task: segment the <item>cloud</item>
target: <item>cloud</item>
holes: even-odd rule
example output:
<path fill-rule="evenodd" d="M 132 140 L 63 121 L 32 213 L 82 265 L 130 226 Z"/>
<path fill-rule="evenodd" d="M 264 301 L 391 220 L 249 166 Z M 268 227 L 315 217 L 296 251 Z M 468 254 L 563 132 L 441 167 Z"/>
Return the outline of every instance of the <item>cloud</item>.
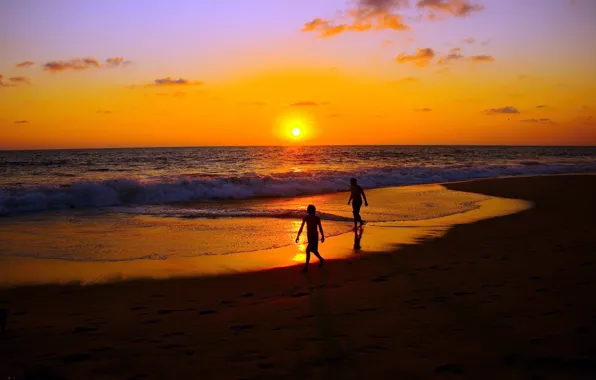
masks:
<path fill-rule="evenodd" d="M 10 87 L 10 85 L 4 84 L 2 80 L 3 76 L 4 75 L 0 74 L 0 87 Z"/>
<path fill-rule="evenodd" d="M 408 0 L 353 0 L 351 8 L 338 12 L 338 16 L 332 19 L 317 17 L 304 24 L 301 31 L 317 33 L 321 37 L 332 37 L 348 31 L 359 32 L 385 30 L 411 30 L 410 26 L 405 23 L 404 18 L 399 12 L 405 8 L 410 8 L 412 2 Z M 416 7 L 421 10 L 428 11 L 427 20 L 433 20 L 437 18 L 437 13 L 459 17 L 464 17 L 474 12 L 485 8 L 480 5 L 471 4 L 466 0 L 421 0 L 416 2 Z"/>
<path fill-rule="evenodd" d="M 69 70 L 88 70 L 86 69 L 105 67 L 110 68 L 129 65 L 132 62 L 121 57 L 106 58 L 104 66 L 96 58 L 90 57 L 80 58 L 68 60 L 56 60 L 50 61 L 42 65 L 43 70 L 54 73 Z"/>
<path fill-rule="evenodd" d="M 156 79 L 152 84 L 146 85 L 150 87 L 155 86 L 179 86 L 198 85 L 202 85 L 205 83 L 202 81 L 192 81 L 185 79 L 181 78 L 175 79 L 171 77 L 164 77 L 166 78 Z"/>
<path fill-rule="evenodd" d="M 101 114 L 111 114 L 112 112 L 111 110 L 107 110 L 99 109 L 101 110 L 97 110 L 96 113 Z"/>
<path fill-rule="evenodd" d="M 409 55 L 406 53 L 401 53 L 396 57 L 396 61 L 401 64 L 408 63 L 412 63 L 418 66 L 423 67 L 429 64 L 431 60 L 435 57 L 435 53 L 433 49 L 429 48 L 418 48 L 416 53 Z"/>
<path fill-rule="evenodd" d="M 491 56 L 487 55 L 474 55 L 476 56 L 471 56 L 470 59 L 474 62 L 491 62 L 495 61 L 495 58 Z"/>
<path fill-rule="evenodd" d="M 30 122 L 27 120 L 17 120 L 13 122 L 16 124 L 26 124 Z"/>
<path fill-rule="evenodd" d="M 297 102 L 289 104 L 288 106 L 293 107 L 310 107 L 317 106 L 325 105 L 329 104 L 327 102 L 323 102 L 307 101 L 299 101 L 301 102 Z"/>
<path fill-rule="evenodd" d="M 475 38 L 473 37 L 470 37 L 466 38 L 462 40 L 464 43 L 473 44 L 476 42 Z"/>
<path fill-rule="evenodd" d="M 496 108 L 487 109 L 483 112 L 488 115 L 499 114 L 520 114 L 519 110 L 514 107 L 510 106 L 504 106 L 506 107 Z"/>
<path fill-rule="evenodd" d="M 546 118 L 533 118 L 529 119 L 524 119 L 520 120 L 521 122 L 528 123 L 546 123 L 553 124 L 553 123 L 550 119 Z"/>
<path fill-rule="evenodd" d="M 74 59 L 66 61 L 51 61 L 46 63 L 42 66 L 44 71 L 48 71 L 54 73 L 60 72 L 68 70 L 84 70 L 92 68 L 99 68 L 100 64 L 98 60 L 91 57 L 84 58 Z"/>
<path fill-rule="evenodd" d="M 445 13 L 458 17 L 465 17 L 474 12 L 480 11 L 484 9 L 484 6 L 476 4 L 472 4 L 465 0 L 421 0 L 417 2 L 416 7 L 420 9 L 425 9 L 438 12 Z M 435 15 L 431 15 L 431 19 L 434 19 Z"/>
<path fill-rule="evenodd" d="M 396 30 L 410 30 L 409 26 L 405 24 L 401 15 L 365 10 L 354 10 L 346 12 L 346 22 L 336 22 L 320 18 L 316 18 L 304 24 L 301 32 L 315 32 L 321 37 L 331 37 L 346 32 L 362 32 L 374 30 L 385 30 L 389 29 Z"/>
<path fill-rule="evenodd" d="M 548 105 L 537 105 L 536 108 L 541 109 L 548 108 Z"/>
<path fill-rule="evenodd" d="M 34 63 L 33 61 L 24 61 L 19 63 L 15 66 L 18 68 L 26 68 L 31 66 L 35 64 Z"/>
<path fill-rule="evenodd" d="M 348 31 L 355 32 L 359 32 L 385 30 L 409 30 L 410 28 L 404 21 L 403 17 L 394 12 L 399 9 L 408 6 L 410 0 L 359 0 L 354 8 L 339 12 L 339 17 L 335 20 L 329 20 L 318 17 L 304 24 L 301 32 L 315 32 L 321 37 L 331 37 Z"/>
<path fill-rule="evenodd" d="M 427 107 L 419 109 L 415 109 L 415 111 L 422 112 L 432 112 L 432 109 Z"/>
<path fill-rule="evenodd" d="M 447 55 L 439 59 L 438 64 L 446 64 L 452 61 L 463 59 L 464 57 L 461 53 L 461 49 L 459 48 L 454 48 L 450 50 L 450 51 Z"/>
<path fill-rule="evenodd" d="M 3 79 L 3 75 L 1 73 L 0 75 L 0 88 L 3 87 L 15 87 L 15 84 L 4 83 L 2 79 Z"/>
<path fill-rule="evenodd" d="M 16 84 L 29 84 L 31 83 L 28 77 L 23 76 L 19 76 L 17 77 L 10 77 L 9 80 L 11 83 Z"/>
<path fill-rule="evenodd" d="M 105 65 L 108 67 L 114 67 L 125 66 L 133 62 L 129 61 L 131 60 L 126 60 L 125 61 L 123 57 L 114 57 L 110 58 L 105 59 Z"/>

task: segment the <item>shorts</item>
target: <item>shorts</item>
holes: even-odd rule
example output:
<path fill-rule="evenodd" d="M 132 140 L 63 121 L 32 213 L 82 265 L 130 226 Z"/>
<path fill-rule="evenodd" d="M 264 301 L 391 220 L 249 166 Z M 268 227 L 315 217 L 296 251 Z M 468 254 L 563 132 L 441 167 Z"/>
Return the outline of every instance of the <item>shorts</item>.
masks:
<path fill-rule="evenodd" d="M 318 252 L 318 245 L 319 241 L 318 236 L 314 237 L 308 237 L 308 242 L 306 250 L 310 252 Z"/>

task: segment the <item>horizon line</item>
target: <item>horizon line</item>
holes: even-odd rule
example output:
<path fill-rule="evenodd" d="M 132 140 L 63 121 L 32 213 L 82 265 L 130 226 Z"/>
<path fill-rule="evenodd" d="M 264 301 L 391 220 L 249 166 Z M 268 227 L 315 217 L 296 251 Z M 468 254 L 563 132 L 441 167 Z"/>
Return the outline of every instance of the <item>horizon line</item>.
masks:
<path fill-rule="evenodd" d="M 179 149 L 202 148 L 275 148 L 298 147 L 371 147 L 375 146 L 380 147 L 554 147 L 558 147 L 563 148 L 567 147 L 582 148 L 596 148 L 596 145 L 544 145 L 538 144 L 534 145 L 512 144 L 333 144 L 283 145 L 278 145 L 190 145 L 186 146 L 182 145 L 178 146 L 146 146 L 98 147 L 55 148 L 36 148 L 14 149 L 0 149 L 0 152 L 37 151 L 53 151 L 76 150 L 96 150 L 149 149 Z"/>

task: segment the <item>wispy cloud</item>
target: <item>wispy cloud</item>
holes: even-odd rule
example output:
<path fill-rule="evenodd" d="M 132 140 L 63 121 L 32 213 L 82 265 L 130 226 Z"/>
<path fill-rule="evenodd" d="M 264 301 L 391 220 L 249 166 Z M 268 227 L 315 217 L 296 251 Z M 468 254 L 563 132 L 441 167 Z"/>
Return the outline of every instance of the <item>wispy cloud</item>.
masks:
<path fill-rule="evenodd" d="M 424 108 L 416 109 L 415 110 L 415 111 L 422 112 L 432 112 L 432 109 L 427 107 Z"/>
<path fill-rule="evenodd" d="M 17 77 L 10 77 L 9 80 L 11 83 L 16 84 L 31 84 L 30 79 L 27 77 L 23 76 L 19 76 Z"/>
<path fill-rule="evenodd" d="M 205 83 L 202 81 L 192 81 L 187 79 L 181 78 L 175 79 L 171 77 L 167 77 L 154 80 L 153 83 L 146 85 L 146 87 L 163 86 L 183 86 L 198 85 L 202 85 Z"/>
<path fill-rule="evenodd" d="M 81 70 L 104 68 L 111 68 L 125 66 L 132 62 L 121 57 L 113 57 L 105 59 L 104 64 L 101 64 L 99 60 L 93 57 L 87 57 L 85 58 L 81 58 L 66 60 L 56 60 L 50 61 L 42 65 L 43 70 L 54 73 L 70 70 L 80 71 Z"/>
<path fill-rule="evenodd" d="M 449 14 L 458 17 L 465 17 L 474 12 L 480 11 L 484 9 L 484 6 L 477 4 L 472 4 L 465 0 L 421 0 L 416 3 L 417 8 L 430 10 L 436 12 Z M 434 18 L 434 13 L 430 18 Z"/>
<path fill-rule="evenodd" d="M 15 85 L 5 84 L 3 81 L 3 76 L 4 75 L 0 74 L 0 87 L 12 87 Z"/>
<path fill-rule="evenodd" d="M 35 62 L 31 61 L 24 61 L 17 64 L 16 65 L 17 68 L 26 68 L 31 66 L 35 64 Z"/>
<path fill-rule="evenodd" d="M 112 112 L 113 111 L 109 110 L 99 109 L 101 110 L 97 110 L 96 113 L 99 114 L 111 114 Z"/>
<path fill-rule="evenodd" d="M 14 77 L 9 77 L 7 82 L 3 81 L 4 76 L 0 74 L 0 88 L 5 87 L 3 88 L 15 87 L 19 85 L 26 84 L 30 84 L 30 80 L 26 77 L 22 76 Z"/>
<path fill-rule="evenodd" d="M 339 12 L 339 16 L 333 20 L 326 19 L 318 17 L 304 24 L 302 32 L 314 32 L 323 37 L 331 37 L 346 32 L 361 32 L 377 30 L 407 30 L 411 28 L 404 21 L 403 16 L 395 12 L 403 7 L 409 6 L 409 0 L 358 0 L 354 8 Z"/>
<path fill-rule="evenodd" d="M 474 62 L 481 62 L 479 63 L 486 62 L 491 62 L 495 61 L 495 58 L 493 56 L 485 55 L 475 55 L 470 57 L 470 59 Z"/>
<path fill-rule="evenodd" d="M 447 55 L 443 57 L 438 60 L 438 64 L 446 64 L 452 61 L 463 59 L 464 57 L 461 53 L 461 49 L 459 48 L 454 48 L 450 50 L 450 51 Z"/>
<path fill-rule="evenodd" d="M 475 38 L 473 37 L 470 37 L 466 38 L 462 40 L 464 43 L 473 44 L 476 42 Z"/>
<path fill-rule="evenodd" d="M 520 120 L 521 122 L 528 123 L 544 123 L 553 124 L 553 122 L 548 118 L 532 118 L 530 119 L 524 119 Z"/>
<path fill-rule="evenodd" d="M 60 72 L 68 70 L 85 70 L 93 68 L 99 68 L 100 64 L 98 60 L 92 57 L 82 58 L 69 60 L 65 61 L 51 61 L 46 63 L 42 65 L 43 70 L 54 73 Z"/>
<path fill-rule="evenodd" d="M 496 108 L 487 109 L 483 112 L 488 115 L 501 114 L 518 114 L 520 113 L 518 109 L 512 106 L 504 106 L 506 107 Z"/>
<path fill-rule="evenodd" d="M 416 53 L 413 54 L 401 53 L 396 57 L 395 61 L 401 64 L 408 63 L 412 63 L 418 66 L 423 67 L 428 65 L 432 60 L 435 56 L 435 51 L 430 48 L 418 48 Z"/>
<path fill-rule="evenodd" d="M 30 122 L 27 120 L 17 120 L 12 123 L 19 124 L 26 124 Z"/>
<path fill-rule="evenodd" d="M 122 57 L 114 57 L 110 58 L 105 59 L 105 65 L 108 67 L 114 67 L 125 66 L 132 63 L 132 61 L 128 60 L 126 60 Z"/>

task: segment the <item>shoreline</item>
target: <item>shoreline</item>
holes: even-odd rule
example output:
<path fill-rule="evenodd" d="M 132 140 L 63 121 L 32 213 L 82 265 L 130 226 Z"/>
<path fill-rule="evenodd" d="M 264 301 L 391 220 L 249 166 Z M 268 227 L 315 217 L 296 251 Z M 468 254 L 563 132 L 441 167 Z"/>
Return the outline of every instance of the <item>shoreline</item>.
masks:
<path fill-rule="evenodd" d="M 472 379 L 535 378 L 593 379 L 596 374 L 596 306 L 590 299 L 596 291 L 594 276 L 596 237 L 596 176 L 577 174 L 478 180 L 444 184 L 449 189 L 533 202 L 534 207 L 512 214 L 454 226 L 440 237 L 379 252 L 330 262 L 320 271 L 315 258 L 310 274 L 302 277 L 294 267 L 214 277 L 130 281 L 89 286 L 53 285 L 0 289 L 0 308 L 10 309 L 7 331 L 0 338 L 0 375 L 22 377 L 36 373 L 72 378 L 192 378 L 201 374 L 201 378 L 379 378 L 392 377 L 428 379 L 451 375 Z"/>
<path fill-rule="evenodd" d="M 169 257 L 157 254 L 147 255 L 156 257 L 143 259 L 101 260 L 76 260 L 49 258 L 21 257 L 0 257 L 0 288 L 54 284 L 70 284 L 89 285 L 112 282 L 131 281 L 138 279 L 163 279 L 181 277 L 199 277 L 225 275 L 232 273 L 258 272 L 263 270 L 304 264 L 306 243 L 302 240 L 300 244 L 289 243 L 280 247 L 218 255 L 204 255 L 193 257 Z M 475 207 L 443 216 L 411 220 L 397 221 L 369 222 L 363 229 L 364 249 L 354 250 L 354 232 L 349 229 L 334 235 L 328 235 L 325 244 L 320 245 L 323 256 L 331 261 L 354 258 L 354 256 L 389 250 L 398 245 L 414 244 L 422 239 L 441 236 L 450 228 L 458 224 L 472 223 L 479 220 L 515 213 L 531 207 L 530 203 L 526 201 L 494 197 L 475 202 Z M 420 191 L 440 188 L 445 189 L 445 185 L 432 184 L 407 186 L 407 191 Z M 197 239 L 192 234 L 180 235 L 180 239 Z M 157 240 L 161 237 L 148 235 L 147 239 Z M 387 188 L 378 191 L 393 190 L 398 188 Z M 126 249 L 128 245 L 122 244 L 120 249 Z M 392 228 L 391 232 L 385 228 Z"/>

